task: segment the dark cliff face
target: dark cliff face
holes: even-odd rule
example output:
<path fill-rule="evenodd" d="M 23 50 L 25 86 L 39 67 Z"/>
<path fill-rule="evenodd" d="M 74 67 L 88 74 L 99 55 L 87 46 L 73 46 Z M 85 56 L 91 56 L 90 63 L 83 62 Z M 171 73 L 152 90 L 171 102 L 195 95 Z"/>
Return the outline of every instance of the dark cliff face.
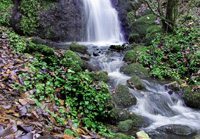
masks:
<path fill-rule="evenodd" d="M 60 0 L 59 2 L 55 3 L 55 9 L 51 10 L 48 10 L 46 13 L 43 9 L 41 12 L 40 25 L 38 29 L 37 28 L 38 36 L 42 38 L 46 38 L 55 41 L 81 41 L 82 37 L 83 39 L 83 34 L 82 29 L 83 31 L 82 20 L 83 15 L 82 10 L 83 8 L 80 3 L 79 0 Z"/>
<path fill-rule="evenodd" d="M 83 26 L 84 26 L 82 22 L 84 20 L 83 17 L 83 7 L 81 1 L 82 0 L 55 0 L 55 5 L 53 8 L 49 6 L 47 11 L 41 9 L 40 12 L 39 26 L 35 29 L 37 30 L 30 36 L 38 36 L 42 38 L 43 39 L 48 39 L 54 41 L 59 41 L 63 42 L 72 41 L 81 41 L 83 37 Z M 16 4 L 13 9 L 13 12 L 11 22 L 12 27 L 14 28 L 17 33 L 22 34 L 23 34 L 23 32 L 20 27 L 20 21 L 23 13 L 19 10 L 20 0 L 14 0 Z"/>

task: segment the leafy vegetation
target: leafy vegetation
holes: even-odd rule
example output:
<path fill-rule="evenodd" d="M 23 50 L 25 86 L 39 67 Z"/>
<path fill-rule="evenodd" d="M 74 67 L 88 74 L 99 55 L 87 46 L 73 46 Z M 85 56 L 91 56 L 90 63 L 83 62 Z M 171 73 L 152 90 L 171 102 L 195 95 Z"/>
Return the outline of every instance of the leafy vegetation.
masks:
<path fill-rule="evenodd" d="M 77 129 L 79 126 L 84 127 L 88 130 L 93 130 L 103 135 L 108 136 L 112 136 L 112 135 L 101 121 L 108 116 L 110 112 L 107 106 L 111 97 L 108 86 L 105 83 L 101 82 L 92 81 L 88 71 L 82 71 L 82 60 L 73 52 L 69 50 L 65 52 L 55 51 L 53 49 L 43 45 L 37 45 L 31 42 L 31 40 L 21 37 L 20 37 L 11 30 L 3 27 L 1 27 L 1 32 L 4 37 L 8 39 L 9 43 L 8 48 L 15 50 L 15 53 L 21 55 L 21 52 L 27 52 L 32 54 L 32 56 L 26 53 L 27 57 L 32 57 L 28 64 L 24 65 L 29 72 L 24 72 L 18 75 L 20 82 L 16 82 L 13 86 L 22 93 L 27 92 L 34 90 L 34 94 L 30 97 L 35 100 L 38 106 L 53 116 L 60 125 L 66 125 L 66 120 L 71 121 L 73 128 Z M 54 102 L 60 108 L 59 113 L 55 113 L 48 109 L 43 108 L 41 102 L 50 101 Z M 73 131 L 72 131 L 74 136 L 79 136 Z M 67 128 L 66 133 L 70 132 Z"/>
<path fill-rule="evenodd" d="M 157 77 L 161 79 L 168 78 L 183 79 L 187 79 L 188 84 L 199 84 L 200 82 L 199 71 L 200 73 L 200 68 L 199 41 L 200 39 L 199 34 L 199 30 L 200 30 L 198 21 L 198 13 L 193 13 L 193 16 L 187 15 L 182 15 L 184 16 L 179 19 L 179 25 L 175 33 L 171 34 L 159 33 L 156 38 L 152 41 L 153 45 L 149 46 L 147 51 L 145 52 L 141 51 L 138 55 L 137 60 L 137 62 L 141 63 L 145 66 L 147 66 L 151 69 L 150 74 L 155 77 Z M 187 20 L 186 19 L 185 21 L 186 17 L 188 17 Z"/>
<path fill-rule="evenodd" d="M 47 12 L 48 6 L 55 7 L 53 3 L 49 0 L 45 1 L 37 0 L 22 0 L 20 3 L 20 9 L 22 12 L 23 13 L 22 18 L 20 22 L 21 28 L 24 34 L 28 35 L 35 34 L 35 31 L 38 26 L 39 28 L 40 11 L 42 9 L 46 10 Z"/>
<path fill-rule="evenodd" d="M 10 21 L 11 14 L 11 10 L 13 6 L 12 0 L 0 0 L 0 23 L 6 25 L 10 25 L 9 21 Z"/>

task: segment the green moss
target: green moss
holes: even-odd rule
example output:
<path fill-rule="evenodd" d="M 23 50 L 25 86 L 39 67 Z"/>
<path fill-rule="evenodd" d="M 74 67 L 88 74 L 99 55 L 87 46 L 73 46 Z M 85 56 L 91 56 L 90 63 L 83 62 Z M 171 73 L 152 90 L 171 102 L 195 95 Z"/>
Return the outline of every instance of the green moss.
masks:
<path fill-rule="evenodd" d="M 132 128 L 133 120 L 127 120 L 119 122 L 118 127 L 119 130 L 122 131 L 128 131 Z"/>
<path fill-rule="evenodd" d="M 75 53 L 73 52 L 74 51 L 66 50 L 65 55 L 65 57 L 70 58 L 75 61 L 77 61 L 80 66 L 83 67 L 83 62 L 81 58 Z"/>
<path fill-rule="evenodd" d="M 136 47 L 132 50 L 126 52 L 124 59 L 123 58 L 124 61 L 129 63 L 136 62 L 137 57 L 140 52 L 146 52 L 147 48 L 144 46 L 138 46 Z"/>
<path fill-rule="evenodd" d="M 129 87 L 127 87 L 124 85 L 119 84 L 115 89 L 115 91 L 112 96 L 113 96 L 113 100 L 119 108 L 120 107 L 126 108 L 136 104 L 137 100 L 135 96 L 132 94 L 128 88 Z"/>
<path fill-rule="evenodd" d="M 11 15 L 11 11 L 13 6 L 13 4 L 12 0 L 0 0 L 0 23 L 6 25 L 10 25 L 9 21 L 10 22 Z"/>
<path fill-rule="evenodd" d="M 27 47 L 25 51 L 26 52 L 31 53 L 36 52 L 41 53 L 46 56 L 49 56 L 54 55 L 54 50 L 51 48 L 45 45 L 36 44 L 32 43 L 30 43 Z"/>
<path fill-rule="evenodd" d="M 185 87 L 183 91 L 184 92 L 183 94 L 183 98 L 186 104 L 187 105 L 193 108 L 197 108 L 200 109 L 200 89 L 196 86 L 191 86 L 189 87 Z"/>
<path fill-rule="evenodd" d="M 109 76 L 108 78 L 108 73 L 105 71 L 100 71 L 96 73 L 92 72 L 89 74 L 92 78 L 94 81 L 102 81 L 106 83 L 108 83 L 110 80 Z"/>
<path fill-rule="evenodd" d="M 154 21 L 156 20 L 156 16 L 152 14 L 148 14 L 148 15 L 143 16 L 135 21 L 136 22 L 133 22 L 132 26 L 132 30 L 130 31 L 132 31 L 129 36 L 130 41 L 134 41 L 133 39 L 130 39 L 135 37 L 135 41 L 139 42 L 145 38 L 146 34 L 150 34 L 147 36 L 150 36 L 154 34 L 154 33 L 159 31 L 160 29 L 160 27 L 156 25 L 155 25 Z M 137 38 L 139 37 L 135 35 L 134 37 L 134 34 L 139 34 L 140 39 Z"/>
<path fill-rule="evenodd" d="M 53 49 L 46 46 L 47 47 L 44 47 L 41 51 L 41 53 L 45 55 L 46 56 L 54 55 L 54 50 Z"/>
<path fill-rule="evenodd" d="M 128 139 L 131 138 L 126 135 L 122 133 L 116 133 L 114 136 L 115 139 Z"/>
<path fill-rule="evenodd" d="M 136 42 L 134 43 L 139 43 L 141 40 L 140 35 L 137 33 L 131 33 L 129 36 L 128 41 L 131 43 Z"/>
<path fill-rule="evenodd" d="M 113 123 L 111 124 L 115 124 L 121 121 L 130 120 L 134 121 L 133 122 L 132 125 L 135 126 L 143 126 L 147 124 L 145 119 L 141 116 L 127 110 L 124 110 L 115 108 L 113 109 L 112 110 L 110 116 L 111 114 L 111 119 L 110 117 L 108 122 Z"/>
<path fill-rule="evenodd" d="M 86 46 L 82 45 L 80 45 L 76 42 L 72 42 L 70 45 L 70 49 L 75 52 L 80 52 L 78 53 L 86 54 L 88 49 Z"/>
<path fill-rule="evenodd" d="M 126 65 L 122 66 L 120 70 L 122 71 L 120 72 L 124 72 L 124 74 L 131 76 L 136 75 L 140 77 L 147 77 L 148 76 L 148 72 L 147 69 L 144 68 L 143 65 L 136 63 L 132 63 L 134 64 Z"/>
<path fill-rule="evenodd" d="M 128 22 L 128 25 L 131 26 L 135 20 L 135 11 L 134 10 L 127 13 Z"/>
<path fill-rule="evenodd" d="M 25 35 L 32 35 L 36 33 L 36 28 L 39 27 L 40 11 L 42 9 L 46 10 L 47 12 L 48 6 L 53 7 L 53 2 L 49 1 L 32 0 L 22 0 L 20 3 L 19 9 L 22 11 L 22 17 L 20 23 L 21 29 Z"/>
<path fill-rule="evenodd" d="M 132 78 L 127 81 L 128 86 L 134 89 L 135 88 L 139 90 L 143 90 L 147 87 L 145 85 L 138 76 L 134 75 L 131 77 Z"/>

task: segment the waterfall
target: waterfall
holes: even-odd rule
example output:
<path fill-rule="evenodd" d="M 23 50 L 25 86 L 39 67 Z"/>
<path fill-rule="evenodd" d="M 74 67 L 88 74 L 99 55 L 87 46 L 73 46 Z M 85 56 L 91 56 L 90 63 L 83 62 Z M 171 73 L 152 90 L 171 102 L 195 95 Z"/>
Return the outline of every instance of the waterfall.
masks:
<path fill-rule="evenodd" d="M 118 21 L 118 14 L 114 7 L 113 9 L 111 2 L 109 1 L 111 0 L 83 0 L 84 5 L 85 13 L 87 24 L 86 31 L 86 35 L 85 37 L 87 42 L 112 42 L 116 43 L 125 41 L 124 40 L 123 35 L 121 32 L 119 19 Z"/>

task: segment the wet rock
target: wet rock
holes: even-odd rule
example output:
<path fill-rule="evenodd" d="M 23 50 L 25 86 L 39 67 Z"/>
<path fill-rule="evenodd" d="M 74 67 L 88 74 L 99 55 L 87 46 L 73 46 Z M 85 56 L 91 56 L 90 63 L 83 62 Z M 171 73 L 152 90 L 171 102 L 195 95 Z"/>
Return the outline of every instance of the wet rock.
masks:
<path fill-rule="evenodd" d="M 128 131 L 132 128 L 133 122 L 134 124 L 133 120 L 127 120 L 119 122 L 118 126 L 117 127 L 119 131 Z"/>
<path fill-rule="evenodd" d="M 148 77 L 149 76 L 148 73 L 147 69 L 144 68 L 143 65 L 136 63 L 134 63 L 129 65 L 125 64 L 120 68 L 120 71 L 129 76 L 131 76 L 136 75 L 140 77 Z"/>
<path fill-rule="evenodd" d="M 99 56 L 101 52 L 99 51 L 95 51 L 94 53 L 93 51 L 93 56 Z"/>
<path fill-rule="evenodd" d="M 147 133 L 146 134 L 143 130 L 141 131 L 136 133 L 138 139 L 150 139 Z"/>
<path fill-rule="evenodd" d="M 117 109 L 119 108 L 115 108 L 111 110 L 111 114 L 110 116 L 112 117 L 108 118 L 108 122 L 112 124 L 115 124 L 121 121 L 131 120 L 133 121 L 132 126 L 142 127 L 147 125 L 147 122 L 144 117 L 141 116 L 127 110 Z"/>
<path fill-rule="evenodd" d="M 88 49 L 89 48 L 83 45 L 81 45 L 76 42 L 72 42 L 70 45 L 70 49 L 75 52 L 77 52 L 83 54 L 87 54 L 88 52 L 87 51 Z"/>
<path fill-rule="evenodd" d="M 130 78 L 132 79 L 127 80 L 127 85 L 131 88 L 135 89 L 142 90 L 146 89 L 146 86 L 145 85 L 138 76 L 134 75 Z"/>
<path fill-rule="evenodd" d="M 190 86 L 188 87 L 184 87 L 183 90 L 183 98 L 186 105 L 193 108 L 197 108 L 200 109 L 200 97 L 199 93 L 200 95 L 200 90 L 198 86 Z"/>
<path fill-rule="evenodd" d="M 115 89 L 113 92 L 112 97 L 114 102 L 116 103 L 118 107 L 126 108 L 136 104 L 137 100 L 136 98 L 130 91 L 126 86 L 119 84 Z"/>
<path fill-rule="evenodd" d="M 117 139 L 128 139 L 131 138 L 126 135 L 122 133 L 116 133 L 115 135 L 114 133 L 114 138 Z"/>
<path fill-rule="evenodd" d="M 125 50 L 126 48 L 125 44 L 123 45 L 112 45 L 108 48 L 112 51 L 112 50 L 120 52 L 121 51 Z"/>
<path fill-rule="evenodd" d="M 147 48 L 145 47 L 147 46 L 138 46 L 136 47 L 132 50 L 127 51 L 125 55 L 123 60 L 128 63 L 136 62 L 137 57 L 142 51 L 142 53 L 146 53 Z"/>
<path fill-rule="evenodd" d="M 172 82 L 166 85 L 167 88 L 170 89 L 175 92 L 180 91 L 181 87 L 178 83 L 179 82 L 176 81 Z"/>
<path fill-rule="evenodd" d="M 189 127 L 190 126 L 180 125 L 164 125 L 166 126 L 162 126 L 158 128 L 157 129 L 157 130 L 162 131 L 168 133 L 172 133 L 176 135 L 187 136 L 194 134 L 196 131 Z"/>
<path fill-rule="evenodd" d="M 82 61 L 84 62 L 84 67 L 83 65 L 84 69 L 88 69 L 90 71 L 94 71 L 95 72 L 100 70 L 101 69 L 99 65 L 95 65 L 90 63 L 86 61 Z"/>
<path fill-rule="evenodd" d="M 108 78 L 108 73 L 105 71 L 100 71 L 96 73 L 93 72 L 89 74 L 91 76 L 94 81 L 102 81 L 106 83 L 108 83 L 110 80 L 109 76 Z"/>

